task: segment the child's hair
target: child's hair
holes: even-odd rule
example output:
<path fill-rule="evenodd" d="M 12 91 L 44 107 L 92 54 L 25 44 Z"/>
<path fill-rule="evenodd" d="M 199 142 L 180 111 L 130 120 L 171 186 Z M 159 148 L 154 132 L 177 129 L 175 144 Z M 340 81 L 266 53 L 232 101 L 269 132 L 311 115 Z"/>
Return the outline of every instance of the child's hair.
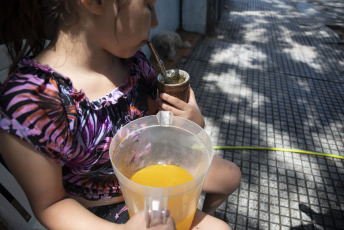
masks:
<path fill-rule="evenodd" d="M 10 68 L 10 72 L 13 71 L 18 62 L 26 55 L 31 55 L 36 56 L 41 52 L 45 45 L 45 41 L 49 40 L 53 43 L 56 39 L 59 26 L 70 21 L 71 17 L 77 17 L 76 6 L 77 1 L 73 0 L 12 0 L 7 3 L 7 9 L 2 16 L 3 18 L 1 28 L 1 33 L 2 39 L 7 48 L 10 57 L 12 61 Z"/>
<path fill-rule="evenodd" d="M 12 0 L 7 2 L 6 11 L 4 10 L 1 20 L 2 25 L 0 25 L 1 31 L 1 37 L 8 50 L 8 53 L 12 61 L 9 71 L 12 72 L 20 60 L 25 56 L 29 55 L 36 56 L 42 51 L 45 46 L 46 40 L 50 40 L 53 45 L 57 39 L 58 31 L 61 27 L 70 27 L 80 19 L 77 11 L 79 1 L 75 0 Z M 118 8 L 127 0 L 116 0 Z M 103 0 L 98 0 L 96 1 L 100 2 Z"/>

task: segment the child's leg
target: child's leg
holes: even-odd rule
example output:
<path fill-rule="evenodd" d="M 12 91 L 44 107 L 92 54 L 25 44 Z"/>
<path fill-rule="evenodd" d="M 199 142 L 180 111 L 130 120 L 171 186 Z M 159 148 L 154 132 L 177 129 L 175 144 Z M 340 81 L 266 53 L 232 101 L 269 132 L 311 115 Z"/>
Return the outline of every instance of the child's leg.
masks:
<path fill-rule="evenodd" d="M 192 230 L 207 230 L 211 229 L 216 230 L 231 230 L 231 229 L 228 224 L 227 224 L 223 221 L 212 216 L 208 215 L 203 212 L 199 211 L 201 210 L 196 210 L 195 216 L 191 227 Z"/>
<path fill-rule="evenodd" d="M 205 182 L 203 188 L 203 192 L 207 192 L 204 202 L 202 211 L 213 216 L 217 207 L 221 205 L 223 201 L 225 201 L 229 195 L 233 193 L 238 187 L 240 183 L 241 179 L 241 172 L 239 168 L 232 162 L 216 157 L 214 157 L 209 170 L 208 174 L 205 179 Z"/>

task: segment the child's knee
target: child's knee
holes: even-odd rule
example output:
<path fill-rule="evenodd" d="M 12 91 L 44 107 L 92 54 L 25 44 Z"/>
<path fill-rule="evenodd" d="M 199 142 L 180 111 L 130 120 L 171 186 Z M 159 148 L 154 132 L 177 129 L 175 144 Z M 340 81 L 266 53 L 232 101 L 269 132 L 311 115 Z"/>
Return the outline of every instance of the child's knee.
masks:
<path fill-rule="evenodd" d="M 226 160 L 222 160 L 224 161 L 221 168 L 218 170 L 221 170 L 224 176 L 224 183 L 226 186 L 226 193 L 229 194 L 233 193 L 239 186 L 241 181 L 242 176 L 240 168 L 234 163 Z"/>
<path fill-rule="evenodd" d="M 233 175 L 234 179 L 233 183 L 238 185 L 236 186 L 238 187 L 241 181 L 242 176 L 240 168 L 234 163 L 233 162 L 229 162 L 230 166 L 229 164 L 230 171 Z"/>
<path fill-rule="evenodd" d="M 204 191 L 209 193 L 213 193 L 225 195 L 229 195 L 235 191 L 239 186 L 241 179 L 241 172 L 238 166 L 232 162 L 216 157 L 214 157 L 209 171 L 205 181 L 204 187 Z"/>
<path fill-rule="evenodd" d="M 231 229 L 227 223 L 222 220 L 209 215 L 199 210 L 196 210 L 196 211 L 193 222 L 191 228 L 193 230 L 195 229 L 200 230 L 216 229 L 217 230 L 231 230 Z"/>

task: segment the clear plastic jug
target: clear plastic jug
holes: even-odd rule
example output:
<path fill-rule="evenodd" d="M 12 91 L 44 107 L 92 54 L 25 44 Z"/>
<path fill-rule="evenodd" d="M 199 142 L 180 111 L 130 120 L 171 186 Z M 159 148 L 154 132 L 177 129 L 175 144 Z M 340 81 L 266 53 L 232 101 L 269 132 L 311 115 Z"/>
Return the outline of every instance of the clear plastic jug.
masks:
<path fill-rule="evenodd" d="M 110 157 L 115 174 L 119 181 L 130 217 L 141 210 L 145 210 L 147 226 L 149 227 L 161 223 L 165 223 L 165 211 L 169 210 L 176 223 L 176 228 L 179 230 L 189 229 L 193 219 L 201 192 L 204 180 L 213 157 L 213 147 L 210 138 L 204 130 L 195 123 L 181 117 L 173 116 L 171 112 L 161 111 L 157 115 L 144 117 L 136 120 L 126 125 L 119 130 L 112 140 L 110 148 Z M 192 175 L 193 179 L 186 183 L 170 187 L 154 187 L 142 185 L 131 180 L 132 176 L 138 171 L 148 166 L 162 164 L 179 166 Z"/>

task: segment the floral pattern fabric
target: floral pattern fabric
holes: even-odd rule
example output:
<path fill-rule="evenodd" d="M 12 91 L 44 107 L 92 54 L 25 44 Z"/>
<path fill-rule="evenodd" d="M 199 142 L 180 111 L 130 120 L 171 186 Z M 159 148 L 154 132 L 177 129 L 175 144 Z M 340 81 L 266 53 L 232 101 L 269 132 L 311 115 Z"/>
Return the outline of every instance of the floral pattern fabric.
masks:
<path fill-rule="evenodd" d="M 87 209 L 96 215 L 96 216 L 114 223 L 121 224 L 125 224 L 129 219 L 129 214 L 126 206 L 124 202 L 121 203 L 108 205 L 93 207 Z"/>
<path fill-rule="evenodd" d="M 77 91 L 69 78 L 58 73 L 48 66 L 41 65 L 31 57 L 26 57 L 18 64 L 18 68 L 9 76 L 0 89 L 0 128 L 32 144 L 35 149 L 51 158 L 62 166 L 64 186 L 67 192 L 73 196 L 80 196 L 90 200 L 99 200 L 121 195 L 121 191 L 117 180 L 114 174 L 109 157 L 109 148 L 112 138 L 120 128 L 132 120 L 148 115 L 148 99 L 156 99 L 155 73 L 149 61 L 142 52 L 138 51 L 133 58 L 122 60 L 128 69 L 130 74 L 126 81 L 107 95 L 95 101 L 90 101 L 82 90 Z"/>

